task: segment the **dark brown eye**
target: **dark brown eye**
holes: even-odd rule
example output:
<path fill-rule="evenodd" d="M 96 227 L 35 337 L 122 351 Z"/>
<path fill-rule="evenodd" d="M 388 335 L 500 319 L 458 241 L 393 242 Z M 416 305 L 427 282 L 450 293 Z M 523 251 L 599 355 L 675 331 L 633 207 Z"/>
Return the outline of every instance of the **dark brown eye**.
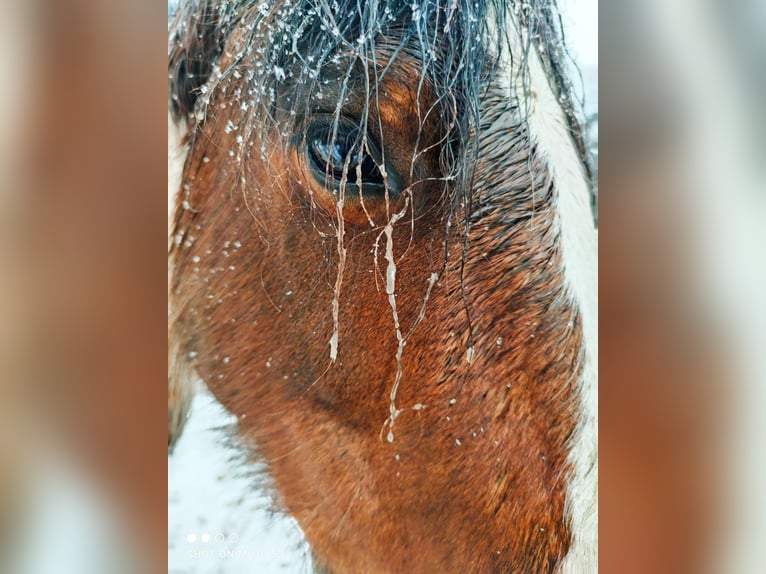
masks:
<path fill-rule="evenodd" d="M 377 165 L 372 157 L 365 153 L 360 162 L 360 154 L 354 145 L 346 140 L 333 143 L 324 138 L 311 141 L 309 145 L 312 159 L 316 167 L 324 172 L 329 173 L 337 180 L 341 180 L 344 168 L 348 165 L 347 182 L 357 183 L 358 174 L 358 167 L 361 163 L 361 176 L 364 184 L 383 185 L 383 178 Z"/>
<path fill-rule="evenodd" d="M 368 137 L 367 150 L 361 151 L 361 139 L 358 126 L 341 123 L 334 132 L 332 123 L 317 122 L 309 126 L 306 133 L 306 153 L 314 175 L 322 185 L 332 184 L 336 192 L 345 178 L 346 185 L 354 185 L 365 195 L 384 195 L 387 183 L 379 167 L 379 160 L 369 152 L 376 153 L 378 145 Z M 389 192 L 393 197 L 398 193 L 390 187 Z"/>

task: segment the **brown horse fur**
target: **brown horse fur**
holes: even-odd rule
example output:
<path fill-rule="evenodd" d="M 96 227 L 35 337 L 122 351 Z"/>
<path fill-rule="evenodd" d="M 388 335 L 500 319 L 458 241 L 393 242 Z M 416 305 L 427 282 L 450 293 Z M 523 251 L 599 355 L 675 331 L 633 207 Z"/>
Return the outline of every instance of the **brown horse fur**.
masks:
<path fill-rule="evenodd" d="M 305 127 L 322 109 L 310 92 L 318 84 L 301 84 L 280 67 L 279 92 L 267 106 L 241 105 L 259 91 L 251 74 L 266 57 L 251 32 L 278 19 L 248 4 L 233 14 L 203 2 L 180 29 L 171 54 L 172 108 L 181 123 L 189 119 L 188 154 L 174 208 L 169 256 L 170 443 L 181 430 L 190 395 L 185 387 L 196 373 L 225 407 L 239 418 L 239 432 L 267 463 L 283 508 L 299 521 L 319 565 L 331 572 L 555 572 L 570 547 L 572 534 L 565 510 L 569 446 L 578 419 L 577 385 L 582 369 L 582 319 L 566 288 L 555 207 L 557 190 L 545 161 L 531 141 L 521 106 L 492 79 L 490 57 L 482 64 L 483 92 L 473 125 L 457 108 L 467 99 L 453 98 L 444 111 L 438 78 L 424 77 L 418 49 L 396 50 L 397 43 L 384 34 L 369 68 L 339 59 L 323 67 L 321 89 L 330 114 L 342 100 L 342 116 L 365 119 L 370 137 L 385 144 L 386 172 L 400 179 L 397 192 L 366 196 L 348 185 L 335 194 L 307 168 Z M 470 127 L 470 141 L 454 137 L 454 126 Z M 372 91 L 363 79 L 370 67 L 377 80 Z M 463 172 L 452 170 L 462 159 L 471 163 Z M 330 340 L 337 335 L 337 355 L 332 357 Z M 476 145 L 474 157 L 458 151 Z M 192 67 L 205 77 L 188 78 Z M 307 101 L 304 107 L 280 104 Z"/>

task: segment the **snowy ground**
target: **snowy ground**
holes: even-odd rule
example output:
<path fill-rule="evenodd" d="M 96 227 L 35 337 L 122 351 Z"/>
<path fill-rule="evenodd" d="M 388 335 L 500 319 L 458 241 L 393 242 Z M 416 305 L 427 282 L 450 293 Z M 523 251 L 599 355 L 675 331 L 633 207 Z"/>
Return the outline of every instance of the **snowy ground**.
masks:
<path fill-rule="evenodd" d="M 306 573 L 311 571 L 307 548 L 297 523 L 291 518 L 271 512 L 269 496 L 259 484 L 263 480 L 256 477 L 241 462 L 242 454 L 228 444 L 232 419 L 207 391 L 200 391 L 193 403 L 191 416 L 174 452 L 168 459 L 168 574 L 237 574 L 248 573 L 269 574 Z"/>

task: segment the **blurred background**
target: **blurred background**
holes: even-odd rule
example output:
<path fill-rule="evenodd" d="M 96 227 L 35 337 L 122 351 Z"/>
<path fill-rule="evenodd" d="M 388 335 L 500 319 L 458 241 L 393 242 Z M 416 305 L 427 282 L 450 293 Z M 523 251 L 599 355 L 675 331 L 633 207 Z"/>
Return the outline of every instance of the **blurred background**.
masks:
<path fill-rule="evenodd" d="M 600 321 L 600 568 L 602 573 L 762 572 L 766 529 L 766 424 L 762 415 L 766 401 L 766 256 L 766 140 L 766 33 L 766 7 L 762 0 L 646 1 L 636 4 L 615 0 L 579 20 L 577 2 L 565 2 L 572 40 L 585 81 L 588 109 L 599 145 Z M 199 507 L 168 522 L 168 506 L 174 503 L 166 446 L 166 258 L 160 247 L 166 239 L 166 90 L 167 12 L 159 2 L 1 1 L 0 42 L 7 56 L 0 61 L 4 86 L 0 94 L 0 553 L 0 571 L 20 574 L 167 571 L 169 538 L 216 532 L 198 523 Z M 214 450 L 217 423 L 203 415 L 196 419 L 203 449 Z M 261 507 L 259 500 L 250 497 L 225 504 Z M 218 477 L 199 474 L 199 483 L 215 484 Z"/>
<path fill-rule="evenodd" d="M 762 544 L 766 537 L 764 494 L 764 422 L 766 327 L 764 308 L 766 187 L 764 183 L 764 2 L 665 2 L 650 0 L 641 3 L 613 2 L 600 5 L 600 169 L 599 173 L 600 409 L 600 567 L 602 572 L 760 572 L 763 568 Z"/>
<path fill-rule="evenodd" d="M 0 45 L 4 55 L 0 60 L 0 230 L 0 557 L 0 572 L 73 574 L 165 571 L 166 567 L 166 375 L 166 258 L 161 247 L 165 241 L 166 32 L 165 6 L 155 2 L 24 1 L 1 0 Z"/>

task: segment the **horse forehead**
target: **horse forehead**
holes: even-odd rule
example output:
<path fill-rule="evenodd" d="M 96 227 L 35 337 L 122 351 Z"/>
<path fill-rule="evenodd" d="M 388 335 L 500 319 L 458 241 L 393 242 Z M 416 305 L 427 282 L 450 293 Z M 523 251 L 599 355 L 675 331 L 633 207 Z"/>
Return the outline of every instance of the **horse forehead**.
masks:
<path fill-rule="evenodd" d="M 418 89 L 419 84 L 422 74 L 418 71 L 416 62 L 409 58 L 400 58 L 390 69 L 389 73 L 380 78 L 379 90 L 381 95 L 379 112 L 383 120 L 391 124 L 402 122 L 402 110 L 413 110 L 417 108 L 419 99 L 431 97 L 430 83 L 427 81 Z"/>

